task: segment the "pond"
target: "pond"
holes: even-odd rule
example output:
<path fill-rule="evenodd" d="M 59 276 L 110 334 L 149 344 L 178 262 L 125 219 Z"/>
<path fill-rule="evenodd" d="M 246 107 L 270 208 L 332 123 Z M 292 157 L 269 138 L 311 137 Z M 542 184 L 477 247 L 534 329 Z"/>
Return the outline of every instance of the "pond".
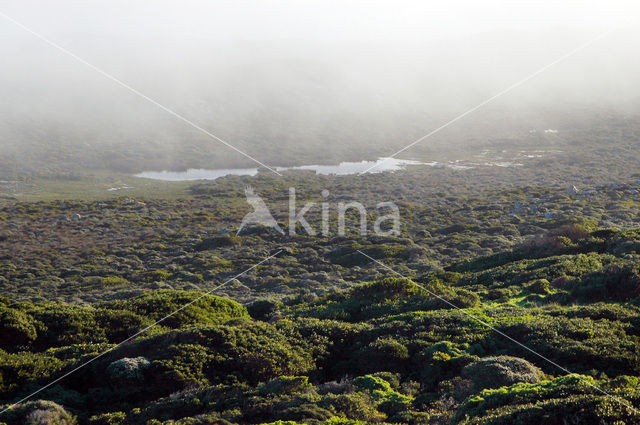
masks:
<path fill-rule="evenodd" d="M 335 165 L 306 165 L 287 167 L 276 167 L 275 169 L 280 172 L 291 170 L 309 170 L 321 175 L 348 175 L 366 172 L 373 173 L 388 171 L 395 171 L 400 170 L 409 165 L 421 165 L 436 166 L 436 162 L 427 163 L 410 160 L 406 160 L 393 158 L 381 158 L 375 161 L 345 162 Z M 247 176 L 254 176 L 258 173 L 258 168 L 240 168 L 236 169 L 189 169 L 185 171 L 178 172 L 168 171 L 148 171 L 137 174 L 137 177 L 168 181 L 209 180 L 214 180 L 228 175 Z M 376 167 L 370 170 L 372 166 Z"/>

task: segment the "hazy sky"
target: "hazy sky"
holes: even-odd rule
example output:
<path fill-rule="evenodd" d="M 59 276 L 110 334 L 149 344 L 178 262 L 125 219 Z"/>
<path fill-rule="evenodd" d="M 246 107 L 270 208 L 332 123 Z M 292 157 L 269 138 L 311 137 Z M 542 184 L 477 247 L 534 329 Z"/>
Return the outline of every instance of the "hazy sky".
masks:
<path fill-rule="evenodd" d="M 0 10 L 37 30 L 45 30 L 49 33 L 82 33 L 132 35 L 174 35 L 202 37 L 221 40 L 271 40 L 292 39 L 354 41 L 406 40 L 429 40 L 473 33 L 507 29 L 538 30 L 557 27 L 580 28 L 601 28 L 620 25 L 626 21 L 637 24 L 640 2 L 632 0 L 531 0 L 524 1 L 502 0 L 449 0 L 443 1 L 381 0 L 232 0 L 222 1 L 200 0 L 57 0 L 0 0 Z M 9 24 L 0 23 L 0 29 Z"/>

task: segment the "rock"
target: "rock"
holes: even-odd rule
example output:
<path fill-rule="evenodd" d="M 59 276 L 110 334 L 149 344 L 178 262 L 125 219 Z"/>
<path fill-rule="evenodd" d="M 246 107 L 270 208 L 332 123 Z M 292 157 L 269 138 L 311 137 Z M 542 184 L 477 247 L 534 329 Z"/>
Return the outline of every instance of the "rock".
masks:
<path fill-rule="evenodd" d="M 548 219 L 555 218 L 557 215 L 558 214 L 554 211 L 548 211 L 544 213 L 544 218 Z"/>

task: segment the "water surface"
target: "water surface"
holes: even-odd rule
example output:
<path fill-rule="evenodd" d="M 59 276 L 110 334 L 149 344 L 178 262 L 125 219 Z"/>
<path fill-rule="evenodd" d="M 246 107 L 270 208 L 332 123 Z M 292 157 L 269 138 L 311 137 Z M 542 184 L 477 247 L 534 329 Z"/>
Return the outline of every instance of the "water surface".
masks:
<path fill-rule="evenodd" d="M 381 158 L 376 161 L 345 162 L 335 165 L 305 165 L 289 167 L 275 167 L 278 172 L 293 170 L 309 170 L 321 175 L 351 175 L 365 172 L 370 173 L 377 173 L 387 171 L 395 171 L 403 169 L 408 165 L 426 165 L 433 166 L 438 163 L 425 163 L 411 160 L 407 160 L 392 158 Z M 159 180 L 172 181 L 205 180 L 213 180 L 229 175 L 246 176 L 254 176 L 258 173 L 258 168 L 241 168 L 239 169 L 190 169 L 181 172 L 163 171 L 148 171 L 137 174 L 136 177 L 146 178 Z"/>

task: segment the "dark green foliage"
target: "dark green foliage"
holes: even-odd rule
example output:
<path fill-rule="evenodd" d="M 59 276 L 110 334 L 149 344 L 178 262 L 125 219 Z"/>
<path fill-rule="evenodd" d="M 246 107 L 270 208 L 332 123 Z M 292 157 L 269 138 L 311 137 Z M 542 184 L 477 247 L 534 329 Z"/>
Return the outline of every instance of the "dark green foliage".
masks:
<path fill-rule="evenodd" d="M 480 301 L 479 296 L 461 288 L 452 288 L 445 285 L 436 278 L 430 279 L 422 283 L 416 283 L 408 279 L 400 278 L 388 278 L 381 280 L 361 285 L 345 293 L 336 293 L 298 309 L 296 313 L 327 319 L 333 319 L 353 322 L 391 315 L 409 311 L 460 308 L 466 308 L 476 306 Z"/>
<path fill-rule="evenodd" d="M 408 362 L 409 356 L 409 352 L 406 346 L 402 344 L 390 337 L 386 337 L 377 339 L 361 349 L 355 356 L 360 360 L 362 368 L 367 371 L 386 370 L 393 371 L 404 370 Z"/>
<path fill-rule="evenodd" d="M 156 336 L 140 341 L 137 345 L 123 350 L 128 353 L 138 353 L 149 358 L 160 382 L 175 389 L 182 389 L 192 384 L 203 385 L 207 382 L 215 383 L 240 381 L 254 384 L 284 375 L 296 375 L 308 372 L 313 366 L 310 349 L 304 341 L 298 341 L 286 336 L 271 325 L 259 322 L 228 326 L 201 327 L 192 330 L 176 331 Z"/>
<path fill-rule="evenodd" d="M 477 359 L 477 358 L 467 353 L 468 346 L 456 344 L 448 341 L 443 341 L 432 345 L 421 352 L 420 357 L 422 368 L 420 377 L 426 388 L 433 389 L 441 382 L 459 375 L 464 366 Z"/>
<path fill-rule="evenodd" d="M 15 353 L 6 353 L 0 349 L 0 394 L 8 398 L 24 387 L 24 386 L 42 378 L 47 379 L 62 370 L 68 363 L 52 355 L 25 352 Z"/>
<path fill-rule="evenodd" d="M 637 266 L 622 266 L 614 265 L 602 270 L 594 272 L 584 277 L 578 281 L 572 282 L 565 287 L 570 293 L 572 298 L 582 302 L 613 301 L 625 301 L 640 302 L 640 273 Z"/>
<path fill-rule="evenodd" d="M 152 319 L 153 321 L 162 320 L 162 325 L 174 328 L 178 328 L 194 324 L 205 325 L 220 324 L 232 319 L 249 317 L 246 309 L 234 301 L 210 295 L 206 295 L 196 291 L 182 291 L 162 290 L 126 300 L 106 303 L 102 306 L 106 308 L 131 311 L 140 316 Z"/>
<path fill-rule="evenodd" d="M 232 235 L 226 235 L 205 239 L 198 243 L 194 248 L 199 251 L 216 249 L 217 248 L 234 246 L 240 244 L 240 238 Z"/>
<path fill-rule="evenodd" d="M 0 286 L 8 297 L 0 297 L 0 400 L 5 406 L 109 349 L 114 349 L 39 394 L 77 417 L 78 424 L 140 425 L 288 423 L 319 425 L 374 423 L 431 424 L 594 423 L 640 423 L 634 413 L 584 383 L 584 379 L 634 406 L 638 404 L 640 328 L 639 283 L 640 231 L 594 228 L 594 221 L 512 214 L 513 200 L 534 198 L 567 216 L 572 208 L 595 208 L 586 201 L 542 188 L 485 191 L 480 198 L 453 193 L 431 194 L 428 202 L 409 196 L 401 208 L 407 214 L 401 237 L 288 238 L 258 229 L 235 236 L 229 228 L 237 201 L 227 195 L 242 192 L 238 182 L 217 182 L 215 200 L 205 190 L 200 198 L 177 201 L 149 200 L 147 217 L 122 200 L 109 201 L 105 207 L 89 202 L 0 205 L 0 219 L 18 230 L 0 242 L 9 254 L 0 259 Z M 26 232 L 18 219 L 40 223 L 41 232 L 52 240 L 83 237 L 83 249 L 43 249 L 21 235 Z M 60 231 L 47 219 L 70 208 L 79 209 L 88 224 L 63 224 Z M 635 212 L 631 189 L 625 190 L 618 205 L 607 199 L 606 214 Z M 585 375 L 580 380 L 485 326 L 492 326 L 565 368 Z M 229 279 L 280 249 L 284 252 L 234 280 Z M 14 409 L 0 418 L 11 425 L 27 421 Z M 115 345 L 162 318 L 161 322 L 125 345 Z M 401 278 L 357 251 L 379 260 L 408 278 Z M 596 218 L 608 226 L 613 217 L 601 215 Z M 227 281 L 213 296 L 203 294 Z M 308 217 L 317 228 L 317 215 Z"/>
<path fill-rule="evenodd" d="M 596 320 L 589 318 L 571 318 L 557 317 L 553 319 L 538 318 L 519 324 L 499 327 L 502 332 L 519 341 L 523 341 L 530 348 L 562 365 L 568 369 L 586 373 L 594 369 L 613 376 L 621 374 L 637 374 L 640 370 L 637 360 L 640 353 L 638 338 L 627 334 L 628 325 L 618 322 L 612 322 L 606 319 Z M 486 342 L 496 349 L 509 347 L 511 353 L 534 361 L 547 371 L 558 371 L 547 363 L 539 363 L 535 357 L 525 349 L 516 347 L 496 334 L 491 334 Z"/>
<path fill-rule="evenodd" d="M 412 398 L 398 392 L 393 389 L 388 381 L 378 376 L 369 375 L 356 378 L 353 382 L 354 386 L 369 393 L 375 402 L 377 408 L 381 411 L 390 415 L 394 415 L 401 411 L 408 410 L 411 404 Z"/>
<path fill-rule="evenodd" d="M 545 294 L 549 293 L 551 287 L 550 282 L 546 279 L 537 279 L 528 286 L 527 289 L 531 292 L 537 294 Z"/>
<path fill-rule="evenodd" d="M 106 413 L 98 415 L 92 416 L 89 420 L 89 425 L 118 425 L 122 424 L 127 415 L 123 412 L 115 412 L 111 413 Z"/>
<path fill-rule="evenodd" d="M 258 300 L 246 306 L 248 312 L 251 317 L 257 320 L 268 320 L 271 315 L 277 311 L 282 307 L 282 303 L 276 301 L 270 300 Z"/>
<path fill-rule="evenodd" d="M 485 390 L 478 396 L 469 398 L 458 410 L 455 420 L 457 424 L 488 424 L 539 423 L 563 425 L 569 423 L 627 423 L 634 424 L 640 422 L 640 415 L 629 407 L 598 392 L 594 386 L 604 386 L 613 394 L 625 397 L 622 402 L 633 407 L 639 399 L 637 377 L 626 381 L 598 382 L 591 377 L 575 375 L 562 377 L 536 384 L 523 383 L 494 390 Z"/>
<path fill-rule="evenodd" d="M 13 351 L 30 344 L 36 339 L 37 334 L 33 318 L 19 310 L 4 307 L 0 307 L 0 348 L 10 351 Z"/>

